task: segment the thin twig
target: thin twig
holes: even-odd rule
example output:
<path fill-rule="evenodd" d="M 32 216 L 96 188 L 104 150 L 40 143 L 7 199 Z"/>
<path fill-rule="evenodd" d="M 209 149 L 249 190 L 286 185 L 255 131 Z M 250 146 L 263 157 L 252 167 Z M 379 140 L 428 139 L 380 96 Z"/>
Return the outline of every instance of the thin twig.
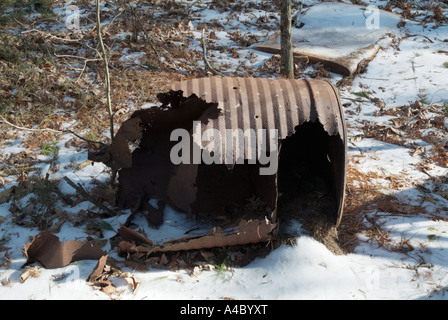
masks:
<path fill-rule="evenodd" d="M 121 10 L 116 16 L 114 16 L 108 24 L 107 28 L 108 28 L 113 25 L 113 23 L 124 11 L 125 10 Z M 122 9 L 121 7 L 120 9 Z"/>
<path fill-rule="evenodd" d="M 111 216 L 115 216 L 116 214 L 113 210 L 109 208 L 93 197 L 79 184 L 76 184 L 67 177 L 65 175 L 64 179 L 66 182 L 80 194 L 84 197 L 90 202 L 97 206 L 99 208 L 107 212 Z"/>
<path fill-rule="evenodd" d="M 349 101 L 363 103 L 369 102 L 369 100 L 365 100 L 358 98 L 353 98 L 345 97 L 341 96 L 341 99 L 344 100 L 351 100 Z"/>
<path fill-rule="evenodd" d="M 203 58 L 206 68 L 211 71 L 214 75 L 217 75 L 224 76 L 223 74 L 215 70 L 210 64 L 207 58 L 207 54 L 205 42 L 205 31 L 206 30 L 202 29 L 202 38 L 201 36 L 203 54 Z"/>
<path fill-rule="evenodd" d="M 93 59 L 85 59 L 84 62 L 83 68 L 78 70 L 79 71 L 81 71 L 78 77 L 77 81 L 79 81 L 81 78 L 84 72 L 87 67 L 87 63 L 90 62 L 94 62 L 103 60 L 100 58 L 95 58 Z"/>
<path fill-rule="evenodd" d="M 434 43 L 430 38 L 425 35 L 419 34 L 410 34 L 402 37 L 403 38 L 416 37 L 421 36 L 419 37 L 423 37 L 429 41 L 430 43 Z"/>
<path fill-rule="evenodd" d="M 83 39 L 75 39 L 65 38 L 61 38 L 36 29 L 29 29 L 31 30 L 22 31 L 21 34 L 36 32 L 43 36 L 47 39 L 54 39 L 58 41 L 67 42 L 78 42 L 82 40 Z"/>
<path fill-rule="evenodd" d="M 80 73 L 77 79 L 77 81 L 79 81 L 85 70 L 87 66 L 87 63 L 90 62 L 102 61 L 104 59 L 100 58 L 86 58 L 78 56 L 70 55 L 55 55 L 56 58 L 59 58 L 64 59 L 64 60 L 70 67 L 71 68 L 76 71 L 80 71 Z M 76 59 L 84 60 L 84 63 L 82 68 L 77 68 L 73 66 L 65 60 L 65 58 L 69 58 Z"/>
<path fill-rule="evenodd" d="M 60 55 L 58 54 L 54 54 L 54 57 L 59 58 L 71 58 L 84 60 L 88 60 L 89 59 L 81 56 L 70 55 L 64 54 Z"/>
<path fill-rule="evenodd" d="M 112 142 L 114 138 L 114 115 L 112 110 L 111 97 L 111 88 L 110 81 L 109 64 L 105 48 L 102 37 L 101 31 L 100 8 L 100 1 L 96 0 L 96 7 L 97 29 L 97 33 L 98 39 L 102 53 L 102 58 L 104 63 L 105 71 L 106 94 L 108 114 L 109 114 L 110 126 L 110 133 Z"/>
<path fill-rule="evenodd" d="M 13 124 L 0 115 L 0 120 L 5 123 L 12 127 L 22 131 L 39 132 L 50 132 L 68 134 L 66 133 L 71 134 L 84 141 L 95 144 L 99 144 L 103 146 L 103 147 L 107 147 L 107 145 L 102 142 L 98 141 L 94 141 L 83 137 L 79 135 L 71 130 L 65 129 L 67 130 L 59 130 L 48 128 L 39 129 L 35 129 L 23 127 Z"/>

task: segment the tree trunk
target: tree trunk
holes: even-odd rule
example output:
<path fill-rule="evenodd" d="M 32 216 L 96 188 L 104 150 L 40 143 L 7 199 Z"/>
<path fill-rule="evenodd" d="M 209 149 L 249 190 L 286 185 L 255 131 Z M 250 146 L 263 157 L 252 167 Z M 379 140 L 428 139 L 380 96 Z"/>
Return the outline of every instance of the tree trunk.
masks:
<path fill-rule="evenodd" d="M 281 0 L 281 19 L 280 23 L 281 39 L 281 74 L 289 79 L 293 79 L 294 77 L 293 54 L 292 51 L 291 22 L 291 0 Z"/>

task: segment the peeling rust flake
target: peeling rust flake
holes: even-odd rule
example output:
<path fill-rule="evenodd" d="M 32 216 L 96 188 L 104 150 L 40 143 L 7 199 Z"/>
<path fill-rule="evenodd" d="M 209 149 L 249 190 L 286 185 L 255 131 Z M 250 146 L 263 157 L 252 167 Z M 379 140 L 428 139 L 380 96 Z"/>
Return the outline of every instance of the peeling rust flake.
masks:
<path fill-rule="evenodd" d="M 341 220 L 345 186 L 346 158 L 346 131 L 343 112 L 337 89 L 330 83 L 318 80 L 281 80 L 246 78 L 229 78 L 211 77 L 174 83 L 171 91 L 158 94 L 161 106 L 139 110 L 123 123 L 112 143 L 102 155 L 90 154 L 89 159 L 102 162 L 118 172 L 119 187 L 116 206 L 136 212 L 145 212 L 151 225 L 163 224 L 163 209 L 165 204 L 196 219 L 212 221 L 218 228 L 203 236 L 183 238 L 158 246 L 151 245 L 147 252 L 176 251 L 237 245 L 270 241 L 278 232 L 278 216 L 291 217 L 295 216 L 326 215 L 332 225 L 338 226 Z M 151 199 L 157 199 L 161 208 L 157 209 L 148 204 Z M 130 242 L 122 242 L 121 248 L 130 248 Z"/>

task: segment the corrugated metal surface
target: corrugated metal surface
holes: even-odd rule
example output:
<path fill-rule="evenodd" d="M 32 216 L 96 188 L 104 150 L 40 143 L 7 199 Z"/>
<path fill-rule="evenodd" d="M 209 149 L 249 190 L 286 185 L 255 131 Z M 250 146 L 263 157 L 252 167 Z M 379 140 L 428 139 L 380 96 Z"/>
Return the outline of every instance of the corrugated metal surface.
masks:
<path fill-rule="evenodd" d="M 249 129 L 278 129 L 278 138 L 283 139 L 295 132 L 295 128 L 305 122 L 312 122 L 319 121 L 331 138 L 330 149 L 328 156 L 332 168 L 335 192 L 338 208 L 336 214 L 336 227 L 341 222 L 345 194 L 346 174 L 346 155 L 347 151 L 346 130 L 342 106 L 337 89 L 331 83 L 320 80 L 279 80 L 255 78 L 229 78 L 211 77 L 178 82 L 173 85 L 173 91 L 182 90 L 184 98 L 194 94 L 209 103 L 217 103 L 222 115 L 214 119 L 202 119 L 207 123 L 202 125 L 202 133 L 208 129 L 216 129 L 223 133 L 225 129 L 241 129 L 245 131 Z M 221 161 L 230 167 L 234 166 L 224 159 L 230 152 L 233 157 L 233 163 L 236 163 L 237 150 L 225 150 L 226 146 L 235 146 L 226 139 L 226 135 L 222 135 Z M 249 159 L 252 151 L 248 143 L 244 143 L 244 151 L 245 159 Z"/>
<path fill-rule="evenodd" d="M 318 119 L 328 134 L 332 136 L 339 134 L 340 138 L 345 141 L 345 129 L 340 102 L 336 89 L 328 82 L 317 80 L 279 80 L 255 78 L 229 78 L 211 77 L 189 80 L 173 84 L 173 90 L 182 90 L 185 97 L 195 94 L 202 99 L 208 102 L 218 103 L 218 107 L 224 116 L 220 116 L 216 119 L 209 119 L 207 124 L 202 126 L 202 132 L 208 129 L 216 129 L 223 133 L 225 129 L 242 129 L 245 133 L 247 129 L 270 129 L 277 129 L 280 140 L 294 133 L 295 127 L 305 122 L 313 122 Z M 223 163 L 227 163 L 224 158 L 226 145 L 234 145 L 226 142 L 226 135 L 222 135 L 222 151 Z M 251 151 L 246 142 L 245 149 L 246 160 Z M 267 146 L 269 151 L 269 139 Z"/>

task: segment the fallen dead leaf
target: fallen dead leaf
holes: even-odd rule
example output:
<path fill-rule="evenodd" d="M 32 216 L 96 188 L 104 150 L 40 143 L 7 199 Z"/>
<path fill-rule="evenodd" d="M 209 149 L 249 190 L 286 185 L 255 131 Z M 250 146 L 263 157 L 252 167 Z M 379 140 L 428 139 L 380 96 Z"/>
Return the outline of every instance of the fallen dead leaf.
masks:
<path fill-rule="evenodd" d="M 23 284 L 31 275 L 31 277 L 36 278 L 40 276 L 41 272 L 38 266 L 27 266 L 26 265 L 25 270 L 20 277 L 20 280 Z"/>
<path fill-rule="evenodd" d="M 361 142 L 363 140 L 364 136 L 361 134 L 359 135 L 349 137 L 349 139 L 348 140 L 353 143 L 356 142 Z"/>
<path fill-rule="evenodd" d="M 89 282 L 93 282 L 97 280 L 101 277 L 106 266 L 107 259 L 108 255 L 105 255 L 100 258 L 94 270 L 88 279 Z"/>
<path fill-rule="evenodd" d="M 191 277 L 195 277 L 199 275 L 201 272 L 201 268 L 199 266 L 195 266 L 190 274 Z"/>
<path fill-rule="evenodd" d="M 93 162 L 89 160 L 85 160 L 87 161 L 83 161 L 83 162 L 78 164 L 73 167 L 74 168 L 74 172 L 80 171 L 81 170 L 86 167 L 90 165 L 93 165 Z"/>
<path fill-rule="evenodd" d="M 58 282 L 63 280 L 72 273 L 59 273 L 61 274 L 53 275 L 52 276 L 52 280 Z"/>
<path fill-rule="evenodd" d="M 131 288 L 134 293 L 139 287 L 141 283 L 134 275 L 127 272 L 128 273 L 123 273 L 123 275 L 121 276 L 128 284 Z"/>
<path fill-rule="evenodd" d="M 101 291 L 102 291 L 107 294 L 110 295 L 116 292 L 117 290 L 113 285 L 109 285 L 107 286 L 102 288 Z"/>
<path fill-rule="evenodd" d="M 99 280 L 101 281 L 96 281 L 91 283 L 93 289 L 98 290 L 100 290 L 109 295 L 110 295 L 117 291 L 116 290 L 111 281 L 107 280 Z"/>
<path fill-rule="evenodd" d="M 412 157 L 415 157 L 422 154 L 425 154 L 426 150 L 426 148 L 422 146 L 417 146 L 415 150 L 411 152 Z"/>

